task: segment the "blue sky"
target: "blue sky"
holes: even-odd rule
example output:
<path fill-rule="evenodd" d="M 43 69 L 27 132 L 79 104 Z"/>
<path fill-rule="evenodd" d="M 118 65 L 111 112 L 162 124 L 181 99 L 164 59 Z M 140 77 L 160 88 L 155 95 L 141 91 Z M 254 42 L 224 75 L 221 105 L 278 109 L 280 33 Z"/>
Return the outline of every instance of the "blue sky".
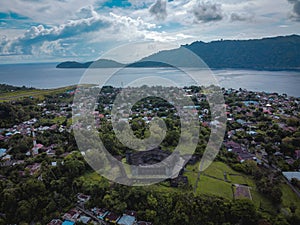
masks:
<path fill-rule="evenodd" d="M 0 2 L 0 63 L 39 62 L 73 60 L 83 61 L 94 60 L 100 57 L 106 52 L 119 46 L 144 41 L 157 41 L 170 44 L 174 46 L 190 43 L 197 40 L 206 41 L 221 39 L 241 39 L 258 38 L 281 35 L 298 34 L 300 30 L 300 0 L 191 0 L 119 0 L 30 0 L 5 0 Z M 145 57 L 150 52 L 144 52 Z M 160 45 L 163 50 L 164 45 Z"/>

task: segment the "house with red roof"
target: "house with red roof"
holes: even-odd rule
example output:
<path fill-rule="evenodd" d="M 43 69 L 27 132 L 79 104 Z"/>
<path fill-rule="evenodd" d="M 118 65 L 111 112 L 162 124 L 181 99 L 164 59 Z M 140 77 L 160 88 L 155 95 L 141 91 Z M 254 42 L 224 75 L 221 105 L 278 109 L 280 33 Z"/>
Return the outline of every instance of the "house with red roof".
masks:
<path fill-rule="evenodd" d="M 109 222 L 113 224 L 116 224 L 120 217 L 120 216 L 112 212 L 110 212 L 106 215 L 105 220 L 105 221 Z"/>
<path fill-rule="evenodd" d="M 35 144 L 33 148 L 32 149 L 32 153 L 33 155 L 37 155 L 38 154 L 40 149 L 44 147 L 42 144 Z"/>

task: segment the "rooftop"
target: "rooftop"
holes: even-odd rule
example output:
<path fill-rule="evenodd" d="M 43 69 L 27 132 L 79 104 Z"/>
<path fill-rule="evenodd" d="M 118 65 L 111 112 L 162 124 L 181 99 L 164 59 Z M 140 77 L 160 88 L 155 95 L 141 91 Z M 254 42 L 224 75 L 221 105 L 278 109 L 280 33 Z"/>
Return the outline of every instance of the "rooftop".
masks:
<path fill-rule="evenodd" d="M 67 220 L 63 222 L 62 225 L 74 225 L 76 223 L 69 221 L 67 221 Z"/>
<path fill-rule="evenodd" d="M 300 172 L 282 172 L 285 177 L 290 181 L 294 178 L 298 179 L 299 181 L 300 179 Z"/>
<path fill-rule="evenodd" d="M 112 212 L 109 212 L 106 217 L 106 219 L 105 217 L 106 221 L 114 222 L 118 220 L 119 216 L 116 214 Z"/>
<path fill-rule="evenodd" d="M 122 225 L 133 225 L 135 222 L 136 218 L 133 216 L 127 215 L 123 215 L 119 220 L 117 223 L 117 224 Z"/>

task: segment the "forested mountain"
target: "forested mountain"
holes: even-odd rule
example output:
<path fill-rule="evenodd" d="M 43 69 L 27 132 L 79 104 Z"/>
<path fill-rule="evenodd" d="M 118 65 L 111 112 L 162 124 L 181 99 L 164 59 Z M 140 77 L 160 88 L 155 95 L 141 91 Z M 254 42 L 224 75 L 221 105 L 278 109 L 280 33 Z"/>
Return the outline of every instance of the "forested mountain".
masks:
<path fill-rule="evenodd" d="M 250 40 L 224 40 L 214 41 L 207 43 L 200 41 L 194 42 L 189 45 L 184 45 L 177 49 L 162 51 L 145 58 L 141 61 L 162 61 L 167 60 L 175 65 L 186 66 L 194 65 L 190 58 L 185 57 L 186 49 L 190 50 L 198 56 L 211 68 L 234 68 L 257 69 L 273 70 L 282 69 L 300 69 L 300 36 L 296 35 L 289 36 L 285 36 Z"/>
<path fill-rule="evenodd" d="M 98 60 L 92 67 L 102 68 L 113 67 L 121 67 L 125 66 L 132 67 L 164 67 L 168 65 L 178 67 L 202 67 L 199 64 L 198 58 L 191 58 L 191 54 L 188 50 L 192 51 L 195 55 L 200 57 L 210 68 L 237 68 L 246 69 L 269 70 L 296 70 L 300 69 L 300 35 L 292 35 L 290 36 L 283 36 L 259 39 L 247 40 L 221 40 L 209 42 L 196 41 L 188 45 L 183 45 L 179 48 L 170 50 L 161 51 L 131 64 L 125 65 L 112 60 L 102 59 Z M 64 62 L 57 65 L 57 68 L 88 68 L 93 62 L 82 63 L 74 62 Z"/>

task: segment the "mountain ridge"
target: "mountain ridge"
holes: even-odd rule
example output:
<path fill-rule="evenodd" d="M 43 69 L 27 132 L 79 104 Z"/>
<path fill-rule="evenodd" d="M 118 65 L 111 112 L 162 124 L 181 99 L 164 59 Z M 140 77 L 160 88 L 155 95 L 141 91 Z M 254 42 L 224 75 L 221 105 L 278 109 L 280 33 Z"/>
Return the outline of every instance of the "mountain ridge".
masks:
<path fill-rule="evenodd" d="M 122 64 L 112 60 L 100 59 L 94 66 L 92 62 L 84 63 L 76 66 L 83 66 L 81 67 L 71 67 L 73 62 L 66 64 L 62 63 L 56 66 L 59 68 L 88 68 L 89 66 L 101 68 L 110 66 L 115 67 L 164 67 L 173 65 L 183 67 L 193 67 L 194 63 L 190 57 L 185 57 L 187 50 L 189 50 L 204 61 L 210 68 L 218 69 L 222 69 L 226 68 L 231 69 L 243 69 L 266 70 L 300 70 L 300 36 L 295 34 L 287 36 L 268 37 L 260 39 L 238 40 L 220 40 L 208 42 L 196 41 L 190 44 L 183 45 L 176 49 L 164 50 L 153 54 L 131 64 Z"/>

